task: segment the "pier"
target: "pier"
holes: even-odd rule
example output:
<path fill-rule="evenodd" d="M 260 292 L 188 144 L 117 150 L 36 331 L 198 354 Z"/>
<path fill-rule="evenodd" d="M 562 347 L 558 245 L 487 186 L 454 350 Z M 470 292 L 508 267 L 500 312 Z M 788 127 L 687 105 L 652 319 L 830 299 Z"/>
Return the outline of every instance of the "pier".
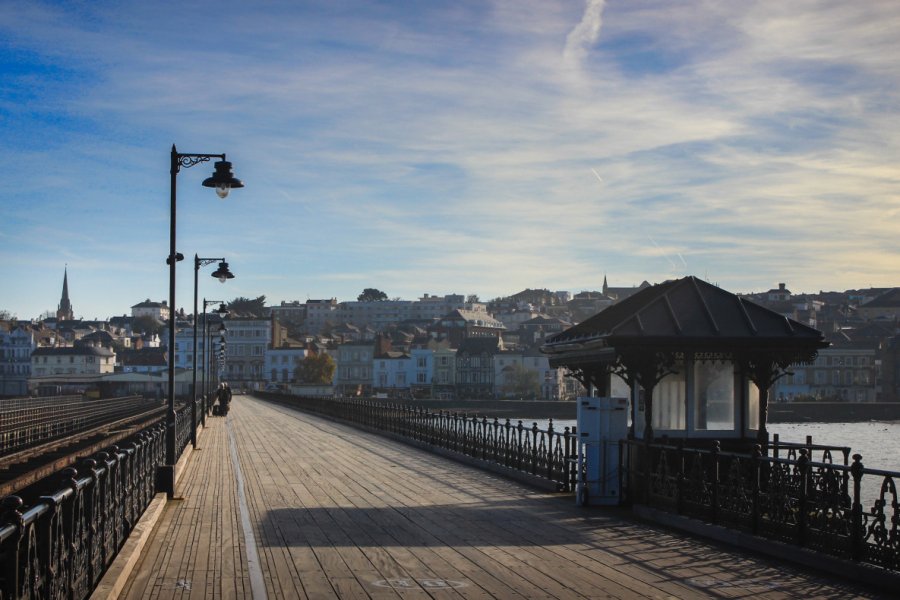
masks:
<path fill-rule="evenodd" d="M 160 494 L 105 576 L 93 597 L 160 598 L 619 598 L 852 598 L 880 597 L 877 592 L 828 575 L 640 522 L 622 508 L 579 509 L 570 496 L 542 491 L 408 445 L 249 396 L 236 396 L 228 418 L 209 418 L 194 450 L 181 461 L 175 498 L 166 502 Z"/>

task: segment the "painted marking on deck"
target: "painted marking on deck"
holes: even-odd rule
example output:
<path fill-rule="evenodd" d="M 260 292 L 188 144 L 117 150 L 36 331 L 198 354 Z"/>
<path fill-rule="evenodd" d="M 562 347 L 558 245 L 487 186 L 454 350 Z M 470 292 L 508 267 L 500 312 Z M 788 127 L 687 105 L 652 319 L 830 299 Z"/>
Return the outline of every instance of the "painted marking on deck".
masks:
<path fill-rule="evenodd" d="M 773 581 L 759 578 L 751 579 L 725 580 L 721 580 L 709 578 L 705 579 L 699 578 L 688 579 L 688 581 L 692 586 L 703 588 L 738 588 L 742 589 L 753 588 L 765 588 L 774 590 L 780 587 L 778 583 Z"/>
<path fill-rule="evenodd" d="M 466 582 L 433 578 L 427 579 L 393 578 L 389 579 L 375 581 L 371 583 L 377 587 L 396 589 L 408 589 L 423 588 L 427 590 L 444 589 L 454 589 L 468 587 Z"/>
<path fill-rule="evenodd" d="M 230 419 L 226 420 L 232 464 L 236 475 L 240 517 L 246 547 L 248 571 L 250 578 L 251 592 L 253 600 L 267 600 L 267 594 L 258 553 L 257 546 L 247 503 L 243 478 Z"/>

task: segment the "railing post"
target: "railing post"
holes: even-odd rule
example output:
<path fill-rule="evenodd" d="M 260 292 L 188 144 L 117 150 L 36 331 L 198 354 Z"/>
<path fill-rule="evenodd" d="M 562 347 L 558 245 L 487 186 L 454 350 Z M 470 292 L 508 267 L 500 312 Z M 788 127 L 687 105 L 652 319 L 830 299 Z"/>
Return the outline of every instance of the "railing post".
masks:
<path fill-rule="evenodd" d="M 676 491 L 677 495 L 676 501 L 677 511 L 679 515 L 684 514 L 684 489 L 685 485 L 684 458 L 684 441 L 678 440 L 677 461 L 678 470 Z"/>
<path fill-rule="evenodd" d="M 851 530 L 851 539 L 852 543 L 851 550 L 853 560 L 858 561 L 862 558 L 864 531 L 862 517 L 862 508 L 860 495 L 861 489 L 861 481 L 864 470 L 863 464 L 861 462 L 862 456 L 859 454 L 853 454 L 853 463 L 850 468 L 853 479 L 853 496 Z"/>
<path fill-rule="evenodd" d="M 487 451 L 490 438 L 488 435 L 488 424 L 487 417 L 483 417 L 481 425 L 482 433 L 482 441 L 481 456 L 482 460 L 487 460 Z"/>
<path fill-rule="evenodd" d="M 800 456 L 797 462 L 797 467 L 799 472 L 798 507 L 798 521 L 797 542 L 801 547 L 806 545 L 807 525 L 807 503 L 809 463 L 809 452 L 807 448 L 800 448 Z"/>
<path fill-rule="evenodd" d="M 556 440 L 554 433 L 553 421 L 551 417 L 548 423 L 547 436 L 547 471 L 546 475 L 548 479 L 553 480 L 553 469 L 555 444 Z"/>
<path fill-rule="evenodd" d="M 754 448 L 753 456 L 751 464 L 752 508 L 752 522 L 751 527 L 752 533 L 757 534 L 759 530 L 760 516 L 760 468 L 762 453 L 762 448 L 758 443 Z"/>
<path fill-rule="evenodd" d="M 534 422 L 531 431 L 532 436 L 531 453 L 530 462 L 531 460 L 531 475 L 537 475 L 538 457 L 538 427 L 536 422 Z"/>
<path fill-rule="evenodd" d="M 711 455 L 712 459 L 711 474 L 711 522 L 714 524 L 718 523 L 719 503 L 719 487 L 720 455 L 721 447 L 720 443 L 717 439 L 713 444 Z"/>
<path fill-rule="evenodd" d="M 10 547 L 2 568 L 3 578 L 3 585 L 0 592 L 4 598 L 16 598 L 25 597 L 22 587 L 24 575 L 21 557 L 22 541 L 25 531 L 24 520 L 21 510 L 25 502 L 18 496 L 11 495 L 4 498 L 0 502 L 1 514 L 0 523 L 7 524 L 13 524 L 18 528 L 14 537 L 6 542 Z"/>
<path fill-rule="evenodd" d="M 522 442 L 522 436 L 524 428 L 523 424 L 520 419 L 516 428 L 516 466 L 517 470 L 522 470 L 523 447 Z"/>

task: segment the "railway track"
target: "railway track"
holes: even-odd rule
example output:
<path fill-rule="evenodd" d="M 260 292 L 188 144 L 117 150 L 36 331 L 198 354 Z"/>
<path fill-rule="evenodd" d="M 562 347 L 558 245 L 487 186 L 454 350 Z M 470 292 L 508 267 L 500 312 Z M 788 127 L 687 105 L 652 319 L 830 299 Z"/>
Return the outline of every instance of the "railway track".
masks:
<path fill-rule="evenodd" d="M 92 427 L 66 437 L 31 446 L 25 449 L 0 457 L 0 498 L 13 494 L 20 495 L 31 495 L 31 492 L 41 493 L 41 482 L 46 478 L 69 466 L 74 466 L 79 459 L 106 449 L 134 433 L 163 419 L 165 415 L 166 406 L 155 406 L 147 410 Z"/>

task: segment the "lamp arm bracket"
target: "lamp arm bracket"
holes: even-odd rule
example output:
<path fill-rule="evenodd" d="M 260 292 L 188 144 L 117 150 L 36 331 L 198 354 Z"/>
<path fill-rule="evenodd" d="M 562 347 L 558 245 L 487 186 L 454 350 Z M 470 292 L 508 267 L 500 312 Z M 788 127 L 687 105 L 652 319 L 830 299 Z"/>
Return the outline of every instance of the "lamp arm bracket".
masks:
<path fill-rule="evenodd" d="M 227 158 L 225 154 L 197 154 L 173 153 L 173 166 L 176 172 L 180 171 L 181 168 L 189 168 L 203 162 L 209 162 L 211 159 L 216 158 L 223 161 Z"/>
<path fill-rule="evenodd" d="M 200 266 L 204 266 L 212 264 L 216 262 L 223 262 L 226 260 L 223 258 L 201 258 L 197 257 L 195 261 L 195 265 L 198 269 Z"/>

